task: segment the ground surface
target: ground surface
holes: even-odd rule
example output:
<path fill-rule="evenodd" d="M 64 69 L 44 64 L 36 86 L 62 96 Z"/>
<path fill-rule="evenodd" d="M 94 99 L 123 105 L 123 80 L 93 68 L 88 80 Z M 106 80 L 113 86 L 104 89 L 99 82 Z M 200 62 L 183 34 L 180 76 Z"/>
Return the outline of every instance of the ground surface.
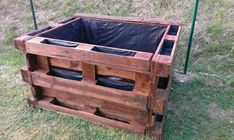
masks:
<path fill-rule="evenodd" d="M 126 16 L 155 17 L 181 19 L 184 24 L 183 32 L 179 46 L 180 47 L 176 66 L 176 70 L 170 96 L 170 100 L 164 133 L 164 139 L 169 140 L 173 139 L 196 140 L 204 139 L 213 140 L 234 140 L 234 35 L 234 0 L 209 0 L 201 1 L 199 11 L 189 70 L 188 75 L 179 74 L 183 67 L 185 47 L 187 43 L 193 4 L 190 0 L 128 0 L 75 0 L 36 0 L 36 11 L 39 27 L 45 26 L 53 21 L 58 21 L 72 15 L 74 12 L 99 13 L 110 15 Z M 79 139 L 150 139 L 147 137 L 143 137 L 132 134 L 126 133 L 120 130 L 98 126 L 78 119 L 39 109 L 29 108 L 26 103 L 26 96 L 29 92 L 29 88 L 21 80 L 19 70 L 24 64 L 22 55 L 13 47 L 12 39 L 18 35 L 26 33 L 33 30 L 33 28 L 28 1 L 16 0 L 0 0 L 0 139 Z"/>

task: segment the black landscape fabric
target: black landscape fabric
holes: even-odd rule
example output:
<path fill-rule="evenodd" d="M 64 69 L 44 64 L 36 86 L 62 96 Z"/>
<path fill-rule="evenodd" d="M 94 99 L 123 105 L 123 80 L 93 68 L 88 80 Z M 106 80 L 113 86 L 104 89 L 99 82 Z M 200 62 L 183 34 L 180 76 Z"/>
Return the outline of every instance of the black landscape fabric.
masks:
<path fill-rule="evenodd" d="M 109 87 L 122 90 L 131 91 L 133 90 L 134 86 L 134 82 L 130 80 L 127 81 L 129 82 L 124 81 L 124 79 L 122 78 L 110 76 L 103 76 L 99 75 L 96 77 L 97 83 L 97 84 L 102 86 Z M 50 71 L 49 75 L 51 75 L 63 78 L 72 80 L 76 80 L 81 81 L 83 78 L 83 76 L 81 72 L 73 71 L 60 68 L 54 67 L 50 69 Z"/>
<path fill-rule="evenodd" d="M 154 53 L 157 47 L 160 42 L 165 31 L 167 26 L 165 25 L 151 25 L 137 24 L 121 22 L 100 21 L 94 20 L 84 19 L 80 19 L 72 22 L 66 25 L 60 27 L 56 29 L 45 33 L 39 36 L 50 38 L 77 42 L 86 43 L 104 46 L 138 51 L 149 52 Z"/>

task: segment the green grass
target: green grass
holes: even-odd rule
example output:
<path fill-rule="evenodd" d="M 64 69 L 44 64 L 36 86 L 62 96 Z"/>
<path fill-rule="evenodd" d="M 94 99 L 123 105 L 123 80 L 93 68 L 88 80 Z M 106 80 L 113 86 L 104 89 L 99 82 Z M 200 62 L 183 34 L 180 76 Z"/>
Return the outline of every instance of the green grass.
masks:
<path fill-rule="evenodd" d="M 4 43 L 6 44 L 10 44 L 12 42 L 13 38 L 15 38 L 17 36 L 16 31 L 17 28 L 14 26 L 10 25 L 6 27 L 4 34 Z"/>
<path fill-rule="evenodd" d="M 164 135 L 164 139 L 169 140 L 234 140 L 234 79 L 234 44 L 233 40 L 234 34 L 233 15 L 232 11 L 234 4 L 234 0 L 209 0 L 207 1 L 201 1 L 196 27 L 189 68 L 189 74 L 185 76 L 177 73 L 174 79 L 170 93 L 168 111 L 165 124 Z M 17 51 L 12 43 L 12 39 L 17 36 L 33 30 L 33 26 L 29 6 L 27 1 L 13 0 L 0 2 L 0 13 L 5 20 L 0 20 L 0 30 L 4 34 L 0 36 L 0 129 L 0 140 L 11 139 L 100 139 L 108 140 L 111 139 L 127 139 L 131 140 L 140 139 L 150 139 L 150 138 L 126 132 L 122 130 L 99 126 L 79 119 L 36 108 L 31 108 L 27 106 L 26 97 L 30 91 L 29 87 L 25 83 L 21 81 L 20 73 L 20 69 L 24 64 L 24 59 L 22 54 Z M 183 68 L 184 59 L 188 36 L 193 5 L 190 1 L 168 0 L 153 0 L 143 1 L 121 0 L 117 1 L 105 0 L 89 0 L 85 1 L 67 0 L 62 1 L 42 0 L 40 1 L 35 1 L 36 14 L 40 28 L 51 22 L 60 20 L 70 16 L 76 12 L 93 13 L 99 13 L 109 15 L 171 18 L 176 19 L 181 19 L 184 24 L 182 35 L 179 44 L 179 48 L 175 70 L 180 72 Z M 180 81 L 181 77 L 185 78 L 184 82 Z"/>

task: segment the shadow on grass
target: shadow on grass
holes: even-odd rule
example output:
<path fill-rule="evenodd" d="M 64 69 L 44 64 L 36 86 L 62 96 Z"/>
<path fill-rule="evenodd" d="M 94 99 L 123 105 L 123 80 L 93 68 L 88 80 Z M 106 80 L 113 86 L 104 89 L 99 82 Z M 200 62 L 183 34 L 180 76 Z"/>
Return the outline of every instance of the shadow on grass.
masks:
<path fill-rule="evenodd" d="M 207 87 L 205 81 L 195 78 L 188 83 L 182 84 L 177 81 L 173 81 L 173 88 L 170 95 L 169 99 L 170 103 L 169 104 L 165 127 L 165 139 L 176 139 L 180 140 L 197 139 L 219 139 L 233 139 L 232 133 L 234 126 L 234 94 L 233 96 L 234 90 L 233 88 L 221 88 Z M 216 111 L 211 113 L 211 110 L 215 110 Z M 215 115 L 220 117 L 214 117 Z"/>

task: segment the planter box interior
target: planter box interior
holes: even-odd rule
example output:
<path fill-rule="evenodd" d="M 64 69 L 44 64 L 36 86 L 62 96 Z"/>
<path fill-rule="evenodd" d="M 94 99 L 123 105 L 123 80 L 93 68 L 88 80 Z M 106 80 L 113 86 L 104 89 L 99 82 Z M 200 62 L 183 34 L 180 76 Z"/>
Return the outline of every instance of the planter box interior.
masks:
<path fill-rule="evenodd" d="M 131 50 L 139 51 L 148 52 L 154 53 L 158 46 L 167 27 L 166 25 L 148 25 L 140 24 L 126 23 L 106 21 L 101 21 L 85 19 L 80 19 L 72 22 L 55 30 L 46 33 L 39 36 L 50 38 L 63 40 L 77 42 L 92 44 L 97 45 L 106 46 L 112 48 L 117 48 Z"/>

